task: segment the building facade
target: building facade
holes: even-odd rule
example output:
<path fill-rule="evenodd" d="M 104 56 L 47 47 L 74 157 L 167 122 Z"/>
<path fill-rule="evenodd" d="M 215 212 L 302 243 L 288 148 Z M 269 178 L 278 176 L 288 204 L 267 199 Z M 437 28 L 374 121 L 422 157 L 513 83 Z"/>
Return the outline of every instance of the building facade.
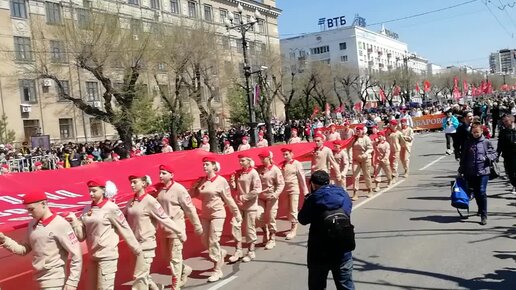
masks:
<path fill-rule="evenodd" d="M 223 21 L 230 11 L 236 14 L 239 2 L 244 9 L 242 16 L 249 19 L 257 9 L 263 16 L 254 30 L 247 35 L 249 56 L 252 65 L 260 65 L 253 56 L 256 52 L 267 50 L 279 54 L 279 37 L 277 19 L 281 12 L 276 6 L 274 0 L 168 0 L 125 0 L 121 1 L 99 0 L 42 1 L 38 0 L 0 0 L 0 41 L 3 53 L 0 69 L 0 113 L 7 115 L 8 129 L 16 131 L 16 142 L 29 141 L 32 136 L 49 135 L 51 142 L 84 142 L 116 138 L 116 132 L 111 125 L 98 120 L 75 107 L 71 101 L 59 99 L 55 82 L 49 79 L 39 79 L 31 70 L 31 66 L 40 60 L 42 53 L 34 53 L 35 31 L 33 27 L 35 18 L 41 20 L 39 29 L 45 32 L 45 27 L 60 25 L 63 21 L 70 20 L 76 21 L 79 26 L 84 18 L 86 9 L 94 9 L 112 14 L 127 22 L 137 20 L 143 23 L 143 27 L 149 27 L 148 23 L 161 22 L 170 24 L 207 22 L 213 25 L 220 41 L 225 48 L 226 55 L 222 56 L 238 66 L 242 61 L 242 42 L 239 34 L 235 32 L 228 33 Z M 96 108 L 103 109 L 103 85 L 90 73 L 77 67 L 73 61 L 67 59 L 62 43 L 52 39 L 52 35 L 42 35 L 48 40 L 49 46 L 44 57 L 51 59 L 52 63 L 58 63 L 65 73 L 61 82 L 70 95 L 81 98 Z M 225 96 L 222 92 L 222 98 L 215 100 L 213 105 L 218 113 L 216 121 L 220 127 L 227 127 L 230 111 L 225 102 Z M 200 113 L 195 102 L 189 99 L 184 101 L 186 109 L 194 118 L 192 129 L 199 129 L 205 127 L 200 122 Z M 142 76 L 141 80 L 151 96 L 157 90 L 158 84 L 153 81 L 151 76 Z M 160 107 L 159 97 L 155 98 L 155 106 Z M 278 105 L 277 111 L 282 112 Z"/>
<path fill-rule="evenodd" d="M 489 59 L 491 73 L 508 74 L 516 75 L 516 49 L 502 49 L 497 52 L 491 53 Z"/>

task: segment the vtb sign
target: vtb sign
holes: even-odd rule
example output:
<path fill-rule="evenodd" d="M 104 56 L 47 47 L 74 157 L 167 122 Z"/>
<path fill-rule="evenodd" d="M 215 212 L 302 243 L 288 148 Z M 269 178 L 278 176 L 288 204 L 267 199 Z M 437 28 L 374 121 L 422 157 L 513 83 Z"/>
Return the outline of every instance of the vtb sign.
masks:
<path fill-rule="evenodd" d="M 339 17 L 327 18 L 320 18 L 318 22 L 318 25 L 322 26 L 324 28 L 328 28 L 328 29 L 340 27 L 345 26 L 347 23 L 345 17 L 346 16 L 337 16 Z"/>

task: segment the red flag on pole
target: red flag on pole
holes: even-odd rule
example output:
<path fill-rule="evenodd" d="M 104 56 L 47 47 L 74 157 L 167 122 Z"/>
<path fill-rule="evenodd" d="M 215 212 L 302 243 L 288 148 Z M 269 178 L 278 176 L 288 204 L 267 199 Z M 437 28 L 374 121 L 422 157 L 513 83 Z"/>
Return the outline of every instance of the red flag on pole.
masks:
<path fill-rule="evenodd" d="M 361 112 L 362 110 L 362 102 L 360 101 L 361 102 L 357 102 L 353 107 L 353 109 L 357 112 Z"/>
<path fill-rule="evenodd" d="M 381 87 L 379 93 L 381 101 L 384 102 L 386 100 L 386 96 L 384 91 Z"/>
<path fill-rule="evenodd" d="M 483 80 L 482 80 L 480 89 L 480 93 L 483 94 L 487 93 L 487 83 Z"/>
<path fill-rule="evenodd" d="M 487 92 L 485 93 L 490 94 L 494 93 L 493 92 L 492 86 L 492 82 L 489 80 L 488 79 L 487 88 Z"/>
<path fill-rule="evenodd" d="M 316 105 L 315 106 L 313 109 L 313 114 L 312 112 L 311 119 L 312 119 L 320 112 L 320 108 Z"/>
<path fill-rule="evenodd" d="M 424 92 L 429 92 L 431 87 L 431 83 L 427 80 L 425 80 L 424 83 Z"/>
<path fill-rule="evenodd" d="M 456 75 L 454 78 L 454 91 L 457 87 L 458 89 L 458 79 Z"/>
<path fill-rule="evenodd" d="M 463 94 L 466 95 L 469 89 L 469 88 L 468 84 L 466 80 L 463 80 Z"/>
<path fill-rule="evenodd" d="M 420 91 L 420 88 L 418 83 L 416 83 L 416 91 L 419 95 Z"/>
<path fill-rule="evenodd" d="M 457 100 L 459 100 L 461 98 L 461 94 L 458 88 L 454 88 L 453 93 L 453 97 Z"/>
<path fill-rule="evenodd" d="M 399 86 L 395 86 L 393 91 L 393 95 L 395 96 L 399 96 L 401 92 L 401 88 Z"/>

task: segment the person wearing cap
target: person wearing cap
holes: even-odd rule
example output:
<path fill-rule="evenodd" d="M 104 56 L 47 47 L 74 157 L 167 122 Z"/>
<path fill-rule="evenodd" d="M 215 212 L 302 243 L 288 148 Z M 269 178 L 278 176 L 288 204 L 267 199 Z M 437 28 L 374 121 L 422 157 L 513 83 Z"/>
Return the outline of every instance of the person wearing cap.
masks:
<path fill-rule="evenodd" d="M 169 145 L 169 139 L 167 138 L 163 138 L 161 144 L 162 145 L 161 152 L 164 153 L 168 153 L 173 152 L 173 148 Z"/>
<path fill-rule="evenodd" d="M 302 139 L 298 136 L 298 130 L 296 128 L 292 128 L 291 131 L 291 136 L 287 143 L 290 144 L 302 143 Z"/>
<path fill-rule="evenodd" d="M 351 138 L 355 135 L 355 133 L 354 129 L 350 128 L 350 122 L 349 120 L 345 120 L 343 124 L 344 127 L 341 131 L 341 140 L 347 140 Z M 352 158 L 351 153 L 352 155 L 352 151 L 351 147 L 348 147 L 347 151 L 348 155 L 348 160 L 351 160 Z"/>
<path fill-rule="evenodd" d="M 23 203 L 26 209 L 33 219 L 28 223 L 27 242 L 23 243 L 19 243 L 1 233 L 0 234 L 0 246 L 17 255 L 24 256 L 33 251 L 32 264 L 35 272 L 34 275 L 35 279 L 39 285 L 40 289 L 53 290 L 61 289 L 66 290 L 73 290 L 77 289 L 81 274 L 82 268 L 82 254 L 80 244 L 70 224 L 62 217 L 52 212 L 49 208 L 45 192 L 41 191 L 37 191 L 23 195 Z M 66 269 L 69 256 L 70 258 L 68 269 Z M 3 267 L 8 267 L 8 265 L 3 265 Z"/>
<path fill-rule="evenodd" d="M 398 130 L 398 121 L 394 119 L 394 120 L 389 121 L 389 127 L 386 134 L 387 141 L 390 146 L 390 158 L 389 158 L 392 176 L 393 180 L 398 177 L 398 165 L 400 157 L 400 154 L 402 146 L 405 142 L 405 140 L 403 137 L 403 133 Z"/>
<path fill-rule="evenodd" d="M 370 173 L 371 161 L 371 155 L 373 151 L 372 143 L 369 137 L 365 133 L 365 127 L 363 124 L 359 124 L 355 129 L 356 134 L 355 139 L 352 143 L 352 153 L 353 159 L 352 159 L 353 187 L 353 193 L 352 200 L 357 200 L 358 196 L 357 192 L 359 188 L 359 183 L 361 174 L 363 174 L 366 186 L 366 190 L 368 193 L 367 197 L 371 197 L 372 193 L 371 172 Z"/>
<path fill-rule="evenodd" d="M 345 189 L 346 187 L 346 179 L 347 173 L 349 169 L 349 161 L 347 152 L 343 146 L 341 140 L 336 140 L 332 142 L 334 146 L 333 155 L 340 169 L 340 176 L 342 177 L 338 181 L 336 177 L 337 172 L 333 171 L 332 170 L 331 179 L 332 184 L 335 184 L 341 186 Z"/>
<path fill-rule="evenodd" d="M 267 250 L 273 249 L 276 245 L 275 240 L 275 235 L 277 231 L 276 218 L 278 207 L 278 200 L 281 193 L 283 192 L 285 184 L 281 170 L 274 163 L 272 159 L 273 155 L 271 151 L 266 150 L 259 153 L 258 155 L 261 160 L 263 165 L 258 168 L 258 173 L 260 174 L 261 184 L 261 191 L 259 195 L 259 205 L 264 208 L 263 221 L 265 248 Z"/>
<path fill-rule="evenodd" d="M 146 192 L 146 187 L 152 184 L 149 177 L 141 174 L 139 175 L 130 175 L 128 178 L 131 183 L 131 188 L 135 195 L 127 204 L 125 210 L 128 222 L 142 248 L 142 254 L 137 257 L 134 274 L 134 281 L 132 287 L 133 290 L 152 289 L 158 289 L 158 287 L 152 279 L 150 275 L 150 267 L 155 256 L 156 240 L 156 224 L 160 224 L 166 232 L 175 233 L 183 243 L 186 239 L 186 235 L 183 229 L 168 216 L 159 202 L 153 197 Z"/>
<path fill-rule="evenodd" d="M 206 157 L 202 159 L 204 172 L 206 176 L 201 178 L 191 187 L 190 192 L 193 197 L 197 197 L 202 201 L 201 221 L 203 229 L 202 240 L 203 244 L 208 250 L 209 259 L 214 262 L 214 271 L 208 279 L 208 282 L 215 282 L 223 278 L 222 267 L 227 252 L 221 248 L 220 241 L 226 216 L 225 204 L 227 205 L 233 215 L 232 223 L 237 224 L 242 223 L 242 216 L 232 196 L 230 187 L 226 179 L 217 174 L 221 169 L 220 164 L 212 157 Z"/>
<path fill-rule="evenodd" d="M 327 141 L 330 141 L 341 140 L 341 136 L 339 132 L 336 131 L 336 126 L 335 124 L 331 124 L 330 127 L 330 132 L 327 137 Z"/>
<path fill-rule="evenodd" d="M 34 171 L 41 171 L 43 166 L 43 163 L 40 161 L 36 161 L 34 164 Z"/>
<path fill-rule="evenodd" d="M 248 142 L 248 136 L 243 136 L 242 139 L 242 144 L 239 145 L 237 151 L 242 151 L 246 150 L 251 149 L 251 147 L 249 143 Z"/>
<path fill-rule="evenodd" d="M 330 169 L 334 171 L 336 180 L 340 181 L 341 176 L 340 172 L 340 168 L 334 157 L 332 150 L 324 145 L 324 135 L 319 132 L 314 136 L 314 140 L 316 144 L 312 156 L 312 160 L 311 171 L 314 172 L 318 170 L 323 170 L 329 173 Z"/>
<path fill-rule="evenodd" d="M 203 232 L 202 225 L 189 193 L 184 186 L 179 183 L 174 181 L 174 171 L 172 167 L 163 164 L 159 166 L 161 184 L 157 199 L 167 214 L 185 233 L 186 231 L 185 215 L 187 216 L 193 225 L 196 234 L 200 236 Z M 183 242 L 173 233 L 169 233 L 166 238 L 165 244 L 168 250 L 170 267 L 172 271 L 172 289 L 179 290 L 186 282 L 188 275 L 192 273 L 192 268 L 184 264 L 182 252 L 183 248 Z"/>
<path fill-rule="evenodd" d="M 414 132 L 412 128 L 407 124 L 407 119 L 401 119 L 401 130 L 400 130 L 403 135 L 404 142 L 401 144 L 400 159 L 405 172 L 404 171 L 403 177 L 408 177 L 409 171 L 411 150 L 414 138 Z"/>
<path fill-rule="evenodd" d="M 96 162 L 94 161 L 95 157 L 93 155 L 89 154 L 87 155 L 86 156 L 86 160 L 84 160 L 84 163 L 85 165 L 90 164 Z"/>
<path fill-rule="evenodd" d="M 10 168 L 8 164 L 2 164 L 0 170 L 0 175 L 5 175 L 10 173 Z"/>
<path fill-rule="evenodd" d="M 199 145 L 199 149 L 203 150 L 207 152 L 210 152 L 210 148 L 209 137 L 206 135 L 205 134 L 202 138 L 202 142 L 200 146 Z"/>
<path fill-rule="evenodd" d="M 229 154 L 234 153 L 234 149 L 229 140 L 225 140 L 224 143 L 224 147 L 223 154 Z"/>
<path fill-rule="evenodd" d="M 116 195 L 117 191 L 115 184 L 110 181 L 102 181 L 95 179 L 87 182 L 92 203 L 84 208 L 78 219 L 74 213 L 70 213 L 67 217 L 71 222 L 75 234 L 80 241 L 86 240 L 89 258 L 86 267 L 87 278 L 86 281 L 86 289 L 114 289 L 115 278 L 119 255 L 118 251 L 119 235 L 123 237 L 132 253 L 136 256 L 140 255 L 142 251 L 140 245 L 126 220 L 125 216 L 119 208 L 111 199 Z"/>
<path fill-rule="evenodd" d="M 281 150 L 283 154 L 284 161 L 280 165 L 283 175 L 285 183 L 284 189 L 284 193 L 288 195 L 289 203 L 289 220 L 292 226 L 286 236 L 286 240 L 291 240 L 297 235 L 298 221 L 297 219 L 299 206 L 299 198 L 300 194 L 305 195 L 309 193 L 306 183 L 304 169 L 300 161 L 294 159 L 293 150 L 287 147 L 283 147 Z"/>
<path fill-rule="evenodd" d="M 112 153 L 111 156 L 112 161 L 118 161 L 120 160 L 120 156 L 118 154 L 114 153 Z"/>
<path fill-rule="evenodd" d="M 238 155 L 241 168 L 234 173 L 231 177 L 231 187 L 236 190 L 235 200 L 240 210 L 246 229 L 246 241 L 248 245 L 248 254 L 241 260 L 244 262 L 249 262 L 255 259 L 255 245 L 257 240 L 256 231 L 256 212 L 258 205 L 258 195 L 262 192 L 262 188 L 259 174 L 254 167 L 254 161 L 251 156 L 245 153 L 242 153 Z M 242 245 L 242 225 L 237 223 L 232 223 L 232 234 L 236 241 L 236 246 L 235 253 L 229 259 L 231 263 L 238 261 L 243 256 Z"/>
<path fill-rule="evenodd" d="M 65 164 L 64 161 L 58 161 L 56 164 L 57 169 L 64 169 L 65 167 L 64 168 Z"/>
<path fill-rule="evenodd" d="M 374 145 L 375 152 L 374 157 L 375 158 L 374 163 L 374 180 L 376 184 L 374 191 L 379 191 L 380 187 L 379 185 L 381 181 L 380 174 L 381 169 L 386 176 L 388 183 L 389 187 L 392 183 L 392 175 L 390 167 L 389 159 L 390 155 L 390 146 L 388 142 L 386 142 L 385 133 L 386 132 L 382 131 L 377 133 L 377 139 Z"/>
<path fill-rule="evenodd" d="M 268 140 L 264 138 L 264 132 L 262 131 L 261 130 L 258 134 L 258 140 L 256 144 L 257 149 L 258 148 L 262 148 L 267 147 L 269 146 L 268 141 Z"/>

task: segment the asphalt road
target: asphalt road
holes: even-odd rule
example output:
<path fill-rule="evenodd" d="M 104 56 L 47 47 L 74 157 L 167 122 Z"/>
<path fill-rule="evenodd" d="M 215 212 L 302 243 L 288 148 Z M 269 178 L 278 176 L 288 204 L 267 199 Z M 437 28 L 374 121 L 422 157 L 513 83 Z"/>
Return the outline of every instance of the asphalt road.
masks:
<path fill-rule="evenodd" d="M 510 188 L 504 180 L 498 179 L 488 184 L 488 224 L 484 226 L 479 225 L 480 218 L 475 216 L 476 204 L 472 201 L 470 219 L 461 220 L 455 209 L 449 205 L 450 183 L 454 178 L 458 165 L 452 156 L 444 155 L 445 139 L 442 133 L 416 135 L 411 162 L 411 175 L 405 179 L 399 179 L 395 185 L 369 199 L 362 198 L 354 203 L 352 220 L 356 228 L 357 248 L 354 252 L 354 281 L 357 289 L 516 289 L 516 250 L 514 222 L 516 197 L 510 193 Z M 224 266 L 224 279 L 212 284 L 206 282 L 212 264 L 206 260 L 206 253 L 201 257 L 191 258 L 186 262 L 195 269 L 185 289 L 236 289 L 254 290 L 269 289 L 294 290 L 307 289 L 306 246 L 308 227 L 302 227 L 299 236 L 289 242 L 279 237 L 275 250 L 267 251 L 260 247 L 257 251 L 257 259 L 249 263 L 239 263 Z M 328 289 L 335 289 L 330 273 L 328 280 Z M 287 221 L 280 221 L 279 228 L 287 230 Z M 169 281 L 169 277 L 155 275 L 156 280 Z M 226 243 L 225 248 L 232 254 L 233 248 Z"/>

